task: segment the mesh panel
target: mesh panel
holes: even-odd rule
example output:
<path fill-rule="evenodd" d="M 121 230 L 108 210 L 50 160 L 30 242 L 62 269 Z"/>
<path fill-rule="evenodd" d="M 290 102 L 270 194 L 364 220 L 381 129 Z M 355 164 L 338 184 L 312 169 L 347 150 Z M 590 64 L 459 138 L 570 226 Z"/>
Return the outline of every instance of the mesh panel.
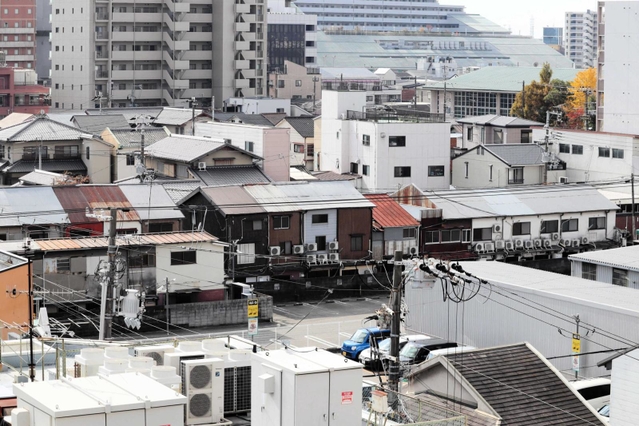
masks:
<path fill-rule="evenodd" d="M 235 413 L 235 368 L 225 368 L 224 373 L 225 378 L 224 381 L 224 410 L 225 414 L 231 413 Z"/>
<path fill-rule="evenodd" d="M 251 366 L 239 367 L 226 368 L 224 372 L 225 377 L 224 386 L 224 410 L 225 414 L 230 414 L 248 412 L 251 410 Z"/>
<path fill-rule="evenodd" d="M 202 417 L 210 415 L 211 409 L 211 403 L 210 396 L 203 394 L 197 394 L 192 396 L 189 402 L 189 411 L 192 416 L 197 417 Z"/>
<path fill-rule="evenodd" d="M 196 389 L 202 389 L 208 386 L 211 382 L 211 371 L 209 366 L 199 365 L 194 367 L 190 370 L 189 377 L 189 381 L 191 386 Z"/>

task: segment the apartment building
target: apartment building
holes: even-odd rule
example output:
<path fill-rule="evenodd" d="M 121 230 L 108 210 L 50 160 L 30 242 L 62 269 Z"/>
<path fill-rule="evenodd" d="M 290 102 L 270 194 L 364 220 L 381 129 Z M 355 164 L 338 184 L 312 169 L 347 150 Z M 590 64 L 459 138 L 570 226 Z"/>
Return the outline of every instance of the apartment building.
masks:
<path fill-rule="evenodd" d="M 50 55 L 51 49 L 51 26 L 50 17 L 52 9 L 50 0 L 36 0 L 36 32 L 35 36 L 36 44 L 35 50 L 36 60 L 36 64 L 35 69 L 37 73 L 39 84 L 43 84 L 50 87 L 51 59 Z"/>
<path fill-rule="evenodd" d="M 52 105 L 54 109 L 84 109 L 90 107 L 169 106 L 183 106 L 193 97 L 200 107 L 209 107 L 213 101 L 220 108 L 224 99 L 234 96 L 258 96 L 266 93 L 266 8 L 264 0 L 149 0 L 145 2 L 102 0 L 52 0 Z"/>
<path fill-rule="evenodd" d="M 31 68 L 35 68 L 36 58 L 35 54 L 36 46 L 36 0 L 1 0 L 0 5 L 0 50 L 5 52 L 7 65 L 12 67 Z"/>
<path fill-rule="evenodd" d="M 597 41 L 597 12 L 588 10 L 585 12 L 566 12 L 565 17 L 565 29 L 564 33 L 565 51 L 565 55 L 573 61 L 576 68 L 582 69 L 594 67 L 596 63 Z"/>
<path fill-rule="evenodd" d="M 317 16 L 303 13 L 298 8 L 287 6 L 288 0 L 268 0 L 268 68 L 269 72 L 276 70 L 283 71 L 286 61 L 290 61 L 298 65 L 312 67 L 316 66 L 317 58 L 316 32 L 317 22 Z"/>

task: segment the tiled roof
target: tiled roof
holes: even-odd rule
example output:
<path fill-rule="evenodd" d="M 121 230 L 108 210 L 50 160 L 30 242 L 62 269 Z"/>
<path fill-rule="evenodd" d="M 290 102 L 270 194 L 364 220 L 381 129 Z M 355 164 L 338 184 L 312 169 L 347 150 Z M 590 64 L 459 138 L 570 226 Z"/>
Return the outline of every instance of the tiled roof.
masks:
<path fill-rule="evenodd" d="M 223 122 L 237 122 L 245 124 L 272 127 L 274 126 L 271 121 L 260 114 L 250 114 L 234 112 L 231 113 L 228 112 L 224 113 L 214 113 L 214 121 Z"/>
<path fill-rule="evenodd" d="M 41 169 L 46 171 L 64 173 L 64 172 L 83 173 L 87 173 L 87 168 L 81 159 L 76 159 L 72 160 L 42 160 Z M 19 160 L 3 170 L 7 173 L 29 173 L 39 168 L 39 161 L 31 161 Z"/>
<path fill-rule="evenodd" d="M 93 134 L 99 134 L 107 128 L 122 128 L 129 127 L 129 123 L 122 114 L 115 114 L 113 115 L 74 115 L 72 119 L 75 122 L 76 126 L 85 132 Z"/>
<path fill-rule="evenodd" d="M 154 121 L 154 124 L 165 125 L 173 125 L 180 126 L 192 120 L 193 114 L 193 110 L 185 108 L 175 108 L 165 107 L 157 116 Z M 202 114 L 203 110 L 196 109 L 194 112 L 196 117 Z"/>
<path fill-rule="evenodd" d="M 387 194 L 366 194 L 365 197 L 375 205 L 373 212 L 373 219 L 381 228 L 400 227 L 416 227 L 420 225 L 420 223 Z"/>
<path fill-rule="evenodd" d="M 263 113 L 262 116 L 263 117 L 269 121 L 273 126 L 277 125 L 281 120 L 287 116 L 287 114 L 285 113 Z"/>
<path fill-rule="evenodd" d="M 525 343 L 447 355 L 447 360 L 501 417 L 503 425 L 529 426 L 545 424 L 572 426 L 581 426 L 589 424 L 599 425 L 603 424 L 560 376 L 558 372 L 535 350 Z"/>
<path fill-rule="evenodd" d="M 543 157 L 544 149 L 536 144 L 524 144 L 518 143 L 516 144 L 497 144 L 483 145 L 483 148 L 492 153 L 509 165 L 514 166 L 539 165 L 544 164 Z"/>
<path fill-rule="evenodd" d="M 45 117 L 39 117 L 35 119 L 0 130 L 0 141 L 26 142 L 33 141 L 52 141 L 75 140 L 80 140 L 87 132 L 72 126 L 60 123 Z"/>
<path fill-rule="evenodd" d="M 139 148 L 141 140 L 141 133 L 139 130 L 128 128 L 110 128 L 111 133 L 114 135 L 119 143 L 121 148 Z M 159 128 L 155 127 L 148 127 L 144 129 L 145 147 L 147 147 L 157 142 L 170 136 L 164 127 Z"/>
<path fill-rule="evenodd" d="M 284 120 L 290 124 L 292 128 L 296 130 L 302 137 L 307 138 L 314 138 L 314 121 L 313 117 L 286 117 Z"/>
<path fill-rule="evenodd" d="M 204 170 L 193 169 L 192 173 L 202 181 L 202 186 L 220 186 L 244 184 L 268 183 L 270 180 L 257 165 L 243 165 L 241 166 L 224 166 L 208 167 Z"/>
<path fill-rule="evenodd" d="M 206 155 L 214 151 L 221 149 L 230 149 L 241 152 L 255 159 L 261 159 L 261 157 L 230 144 L 228 144 L 221 140 L 195 136 L 177 135 L 174 134 L 155 143 L 146 151 L 148 156 L 163 159 L 167 159 L 182 162 L 193 162 Z"/>

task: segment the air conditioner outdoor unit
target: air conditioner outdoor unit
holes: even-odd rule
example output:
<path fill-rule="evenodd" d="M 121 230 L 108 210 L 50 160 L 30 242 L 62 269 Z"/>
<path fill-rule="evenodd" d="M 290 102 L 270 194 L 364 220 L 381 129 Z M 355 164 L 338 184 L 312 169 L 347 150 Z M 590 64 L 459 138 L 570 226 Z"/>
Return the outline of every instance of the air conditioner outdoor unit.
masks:
<path fill-rule="evenodd" d="M 543 243 L 541 239 L 535 239 L 533 242 L 535 248 L 541 248 Z"/>
<path fill-rule="evenodd" d="M 502 226 L 499 224 L 494 224 L 492 227 L 492 231 L 496 233 L 501 233 L 502 231 Z"/>
<path fill-rule="evenodd" d="M 532 249 L 533 247 L 533 241 L 531 240 L 525 240 L 524 243 L 524 247 L 527 249 Z"/>
<path fill-rule="evenodd" d="M 308 252 L 317 251 L 317 243 L 309 243 L 306 245 L 306 249 Z"/>
<path fill-rule="evenodd" d="M 588 237 L 584 236 L 582 237 L 581 238 L 581 244 L 585 244 L 584 245 L 589 243 L 589 241 Z"/>
<path fill-rule="evenodd" d="M 503 240 L 496 240 L 494 244 L 495 244 L 495 248 L 498 250 L 504 250 L 505 248 L 505 241 Z"/>
<path fill-rule="evenodd" d="M 570 247 L 572 243 L 571 240 L 567 239 L 561 239 L 559 242 L 560 245 L 564 247 Z"/>
<path fill-rule="evenodd" d="M 559 233 L 554 233 L 551 235 L 551 239 L 554 241 L 558 241 L 560 238 L 560 237 Z"/>
<path fill-rule="evenodd" d="M 303 254 L 304 252 L 304 246 L 302 245 L 294 245 L 293 248 L 293 253 L 296 254 Z"/>
<path fill-rule="evenodd" d="M 180 370 L 180 366 L 182 361 L 191 360 L 197 360 L 205 358 L 205 353 L 198 351 L 194 352 L 173 352 L 165 353 L 164 358 L 164 365 L 174 367 L 179 374 Z"/>
<path fill-rule="evenodd" d="M 337 253 L 330 253 L 329 256 L 329 260 L 332 262 L 339 262 L 339 254 Z"/>
<path fill-rule="evenodd" d="M 409 250 L 410 255 L 411 255 L 415 256 L 419 254 L 419 252 L 418 247 L 410 247 Z"/>
<path fill-rule="evenodd" d="M 172 345 L 156 345 L 154 346 L 146 346 L 138 347 L 134 348 L 134 352 L 136 357 L 148 357 L 153 358 L 157 366 L 164 366 L 164 357 L 165 353 L 170 353 L 174 352 L 175 347 Z"/>
<path fill-rule="evenodd" d="M 480 253 L 484 252 L 484 244 L 482 243 L 476 243 L 473 248 L 475 252 Z"/>
<path fill-rule="evenodd" d="M 506 241 L 505 244 L 505 250 L 510 251 L 514 250 L 514 245 L 512 241 Z"/>
<path fill-rule="evenodd" d="M 182 377 L 182 392 L 187 398 L 185 422 L 186 425 L 192 425 L 218 423 L 222 420 L 224 413 L 224 369 L 223 360 L 216 358 L 211 358 L 203 360 L 190 360 L 181 362 L 180 376 Z"/>
<path fill-rule="evenodd" d="M 328 246 L 329 250 L 337 250 L 339 249 L 339 245 L 337 241 L 331 241 L 333 242 L 329 242 Z"/>
<path fill-rule="evenodd" d="M 563 177 L 559 177 L 559 183 L 563 184 L 567 184 L 569 182 L 568 177 L 562 176 Z"/>
<path fill-rule="evenodd" d="M 544 239 L 543 242 L 543 247 L 546 248 L 551 248 L 552 246 L 552 241 L 549 239 Z"/>
<path fill-rule="evenodd" d="M 491 253 L 495 251 L 495 244 L 491 242 L 487 242 L 486 244 L 485 242 L 485 251 Z"/>
<path fill-rule="evenodd" d="M 206 170 L 206 162 L 198 162 L 198 169 L 201 171 Z"/>
<path fill-rule="evenodd" d="M 572 247 L 579 247 L 580 243 L 580 239 L 576 239 L 572 240 Z"/>
<path fill-rule="evenodd" d="M 518 239 L 514 241 L 515 248 L 520 249 L 524 247 L 524 241 L 520 239 Z"/>
<path fill-rule="evenodd" d="M 317 262 L 317 256 L 315 255 L 307 255 L 306 258 L 306 262 L 310 264 L 316 264 Z"/>
<path fill-rule="evenodd" d="M 318 253 L 317 258 L 318 263 L 322 263 L 323 264 L 327 263 L 328 259 L 328 255 L 326 254 L 319 254 Z"/>
<path fill-rule="evenodd" d="M 269 247 L 269 252 L 271 256 L 279 256 L 280 254 L 280 247 L 278 246 L 273 246 Z"/>

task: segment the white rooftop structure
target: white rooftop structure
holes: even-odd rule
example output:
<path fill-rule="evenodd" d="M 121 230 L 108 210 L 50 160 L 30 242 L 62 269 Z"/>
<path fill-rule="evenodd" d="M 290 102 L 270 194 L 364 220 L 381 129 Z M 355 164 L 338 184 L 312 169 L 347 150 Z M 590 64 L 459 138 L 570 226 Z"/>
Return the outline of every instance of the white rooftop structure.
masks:
<path fill-rule="evenodd" d="M 635 271 L 639 271 L 639 245 L 623 247 L 613 249 L 593 251 L 570 255 L 568 259 L 600 265 L 610 266 L 616 268 Z"/>

